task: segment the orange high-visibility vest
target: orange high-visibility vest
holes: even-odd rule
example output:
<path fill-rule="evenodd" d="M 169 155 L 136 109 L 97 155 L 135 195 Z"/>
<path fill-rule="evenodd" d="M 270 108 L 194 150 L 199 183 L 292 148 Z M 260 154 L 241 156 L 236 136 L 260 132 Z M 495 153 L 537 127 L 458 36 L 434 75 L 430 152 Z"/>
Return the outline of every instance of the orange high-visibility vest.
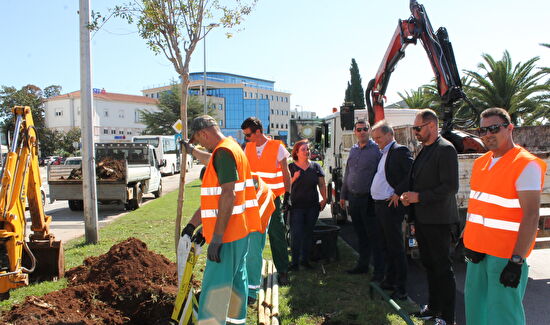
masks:
<path fill-rule="evenodd" d="M 248 235 L 250 231 L 247 224 L 256 225 L 253 231 L 257 231 L 261 226 L 258 204 L 256 194 L 249 164 L 241 148 L 233 139 L 224 138 L 217 146 L 212 153 L 213 158 L 217 150 L 224 148 L 231 152 L 236 163 L 238 175 L 238 179 L 235 183 L 234 191 L 235 195 L 234 207 L 223 236 L 223 243 L 232 242 L 243 238 Z M 212 238 L 218 215 L 219 202 L 222 190 L 215 169 L 213 162 L 214 159 L 210 159 L 205 171 L 201 187 L 201 216 L 203 227 L 203 233 L 206 240 L 209 244 Z"/>
<path fill-rule="evenodd" d="M 285 193 L 285 189 L 282 170 L 281 166 L 278 166 L 277 159 L 279 147 L 283 142 L 276 140 L 268 140 L 260 158 L 259 159 L 256 150 L 256 144 L 252 142 L 247 143 L 245 150 L 246 156 L 248 159 L 253 172 L 257 173 L 267 184 L 276 196 L 279 196 Z"/>
<path fill-rule="evenodd" d="M 527 164 L 534 161 L 540 165 L 542 173 L 541 182 L 541 189 L 544 182 L 546 166 L 544 162 L 521 147 L 515 147 L 502 156 L 498 162 L 489 170 L 492 155 L 490 151 L 474 161 L 470 183 L 471 189 L 469 200 L 466 227 L 464 233 L 464 246 L 475 251 L 506 259 L 511 257 L 517 241 L 519 228 L 523 218 L 523 213 L 520 206 L 515 184 Z M 530 254 L 535 242 L 533 241 L 526 257 Z"/>
<path fill-rule="evenodd" d="M 257 193 L 256 195 L 259 207 L 259 212 L 261 220 L 261 228 L 260 232 L 265 233 L 269 224 L 270 219 L 276 207 L 274 202 L 275 196 L 266 183 L 256 174 L 252 172 L 252 176 L 255 182 L 256 189 Z"/>

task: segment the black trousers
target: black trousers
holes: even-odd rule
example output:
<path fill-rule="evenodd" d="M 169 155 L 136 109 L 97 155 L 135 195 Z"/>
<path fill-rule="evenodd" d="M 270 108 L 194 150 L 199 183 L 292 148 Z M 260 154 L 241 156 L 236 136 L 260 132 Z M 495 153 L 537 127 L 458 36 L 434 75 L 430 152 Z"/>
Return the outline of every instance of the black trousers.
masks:
<path fill-rule="evenodd" d="M 443 319 L 447 322 L 454 323 L 455 315 L 456 283 L 452 263 L 452 258 L 450 253 L 451 235 L 451 225 L 445 224 L 424 224 L 416 222 L 415 226 L 416 232 L 416 238 L 419 246 L 420 256 L 423 265 L 426 269 L 427 275 L 429 298 L 428 305 L 431 310 L 435 312 L 440 312 Z"/>
<path fill-rule="evenodd" d="M 382 280 L 384 273 L 383 248 L 381 236 L 381 229 L 378 221 L 375 215 L 374 208 L 374 202 L 370 194 L 357 196 L 350 193 L 349 200 L 352 223 L 358 239 L 359 253 L 358 267 L 368 270 L 372 256 L 374 271 L 373 278 Z"/>
<path fill-rule="evenodd" d="M 388 207 L 388 201 L 375 201 L 375 214 L 381 226 L 382 232 L 382 237 L 385 248 L 386 255 L 384 260 L 386 265 L 385 281 L 386 283 L 395 285 L 397 290 L 402 292 L 406 292 L 407 273 L 407 262 L 404 245 L 404 241 L 402 229 L 402 225 L 404 218 L 404 209 L 401 204 L 397 207 L 392 206 Z"/>

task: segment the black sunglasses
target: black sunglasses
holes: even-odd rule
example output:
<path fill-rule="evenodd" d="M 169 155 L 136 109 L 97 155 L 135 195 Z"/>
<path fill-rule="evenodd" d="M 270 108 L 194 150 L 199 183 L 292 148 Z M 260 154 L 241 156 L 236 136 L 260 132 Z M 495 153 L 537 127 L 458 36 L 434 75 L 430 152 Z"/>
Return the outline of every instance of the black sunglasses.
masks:
<path fill-rule="evenodd" d="M 244 133 L 244 135 L 247 139 L 248 138 L 253 134 L 251 133 Z"/>
<path fill-rule="evenodd" d="M 362 127 L 364 128 L 359 127 L 355 129 L 358 133 L 359 132 L 363 131 L 368 132 L 369 128 L 370 127 Z"/>
<path fill-rule="evenodd" d="M 417 126 L 413 126 L 412 129 L 417 132 L 420 132 L 422 128 L 430 123 L 431 122 L 426 122 L 428 123 L 425 123 L 421 125 Z"/>
<path fill-rule="evenodd" d="M 501 124 L 496 124 L 485 127 L 479 127 L 478 130 L 480 136 L 483 136 L 489 132 L 492 134 L 495 134 L 499 132 L 501 127 L 506 127 L 510 124 L 508 123 L 503 123 Z"/>

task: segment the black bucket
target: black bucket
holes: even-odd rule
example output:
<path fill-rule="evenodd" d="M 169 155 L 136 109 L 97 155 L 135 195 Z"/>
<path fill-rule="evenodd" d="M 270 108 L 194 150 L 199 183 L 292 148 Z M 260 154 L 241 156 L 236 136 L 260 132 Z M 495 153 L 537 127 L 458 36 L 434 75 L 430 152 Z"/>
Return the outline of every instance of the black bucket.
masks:
<path fill-rule="evenodd" d="M 335 261 L 339 260 L 339 253 L 337 245 L 338 234 L 340 230 L 340 227 L 332 225 L 316 224 L 313 231 L 312 241 L 311 260 L 316 261 L 322 260 L 329 261 L 333 260 Z"/>

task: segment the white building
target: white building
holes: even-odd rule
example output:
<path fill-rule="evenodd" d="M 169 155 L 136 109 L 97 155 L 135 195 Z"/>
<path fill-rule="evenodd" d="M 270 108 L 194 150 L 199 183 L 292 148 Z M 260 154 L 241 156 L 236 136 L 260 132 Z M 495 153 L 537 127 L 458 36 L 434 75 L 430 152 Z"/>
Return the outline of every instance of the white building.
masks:
<path fill-rule="evenodd" d="M 95 142 L 119 142 L 130 141 L 132 136 L 141 134 L 146 126 L 140 122 L 141 118 L 141 111 L 158 111 L 157 104 L 159 100 L 142 96 L 130 95 L 106 92 L 103 90 L 94 89 L 93 98 L 94 122 L 94 129 L 93 133 Z M 47 128 L 54 129 L 59 131 L 66 132 L 76 127 L 81 128 L 80 93 L 81 92 L 77 91 L 47 99 L 45 103 L 45 124 Z"/>

